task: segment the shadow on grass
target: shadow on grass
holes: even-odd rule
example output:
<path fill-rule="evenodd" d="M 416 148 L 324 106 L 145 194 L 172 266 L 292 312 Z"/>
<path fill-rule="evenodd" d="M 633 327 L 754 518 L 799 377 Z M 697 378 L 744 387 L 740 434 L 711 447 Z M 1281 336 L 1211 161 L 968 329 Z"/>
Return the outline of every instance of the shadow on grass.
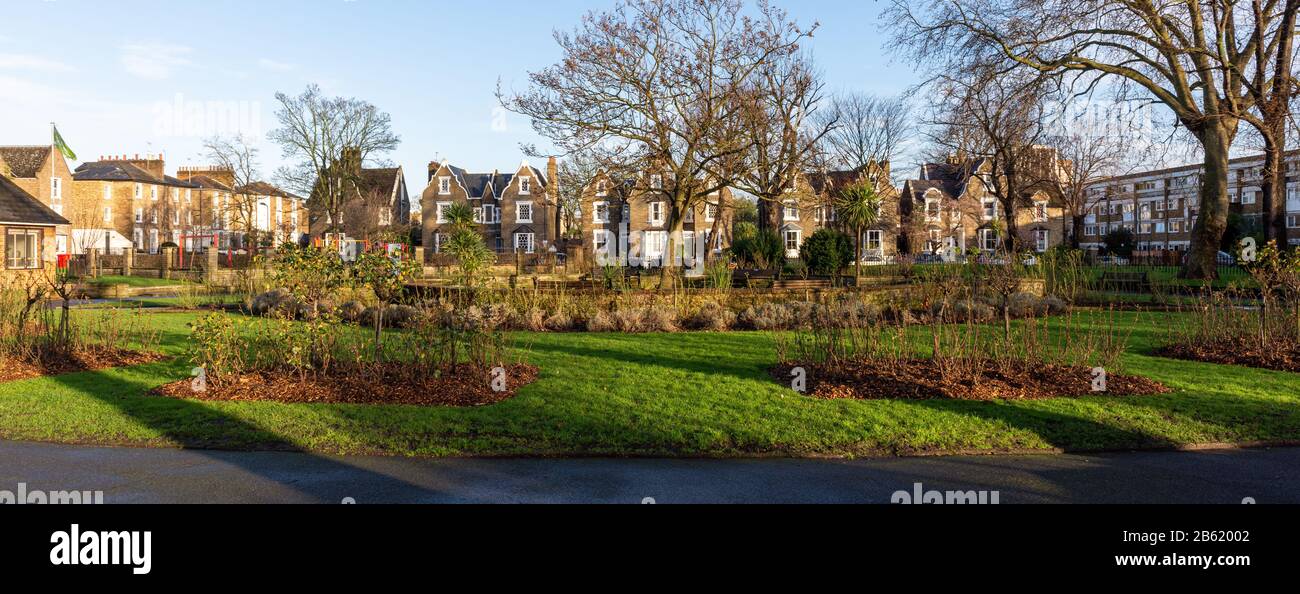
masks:
<path fill-rule="evenodd" d="M 157 386 L 147 378 L 184 376 L 184 366 L 171 362 L 114 371 L 96 371 L 45 378 L 64 388 L 111 406 L 126 417 L 159 434 L 164 444 L 199 451 L 221 464 L 234 466 L 247 473 L 289 489 L 316 503 L 339 503 L 343 496 L 356 496 L 356 493 L 340 495 L 337 490 L 313 483 L 302 483 L 292 473 L 286 474 L 280 466 L 267 464 L 265 459 L 252 456 L 218 455 L 212 452 L 224 450 L 263 450 L 299 452 L 306 456 L 300 466 L 311 468 L 311 472 L 341 472 L 361 483 L 381 489 L 415 489 L 410 483 L 308 452 L 302 447 L 262 427 L 222 412 L 201 402 L 149 396 L 147 392 Z"/>

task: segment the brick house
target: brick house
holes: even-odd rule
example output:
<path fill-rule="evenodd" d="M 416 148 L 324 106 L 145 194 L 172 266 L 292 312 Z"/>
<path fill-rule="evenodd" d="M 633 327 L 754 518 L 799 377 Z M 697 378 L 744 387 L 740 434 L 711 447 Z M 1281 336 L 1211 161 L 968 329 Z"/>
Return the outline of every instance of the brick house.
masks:
<path fill-rule="evenodd" d="M 616 179 L 602 172 L 583 190 L 581 208 L 584 249 L 590 257 L 587 261 L 597 267 L 608 264 L 624 264 L 652 267 L 661 266 L 666 256 L 670 222 L 671 198 L 664 184 L 672 182 L 666 175 L 658 173 L 644 173 L 632 179 Z M 687 264 L 702 260 L 701 246 L 717 253 L 729 246 L 733 231 L 734 212 L 732 191 L 725 188 L 698 202 L 684 217 L 682 236 L 677 244 L 677 254 Z"/>
<path fill-rule="evenodd" d="M 921 168 L 919 178 L 906 181 L 900 197 L 900 211 L 904 249 L 910 253 L 946 254 L 955 249 L 962 253 L 975 251 L 992 252 L 1002 248 L 1006 228 L 1004 207 L 990 191 L 990 178 L 994 174 L 991 160 L 984 158 L 968 158 L 950 157 L 945 163 L 926 163 Z M 1015 219 L 1019 243 L 1023 249 L 1042 253 L 1065 240 L 1066 215 L 1058 194 L 1041 185 L 1029 189 L 1019 201 Z M 1044 153 L 1045 161 L 1055 167 L 1067 166 Z"/>
<path fill-rule="evenodd" d="M 887 162 L 878 167 L 869 165 L 854 170 L 811 172 L 802 175 L 791 191 L 781 210 L 778 230 L 785 246 L 787 258 L 798 258 L 803 241 L 821 229 L 836 229 L 852 235 L 853 230 L 847 228 L 839 218 L 836 207 L 840 192 L 853 184 L 874 182 L 881 201 L 879 222 L 864 230 L 862 240 L 864 264 L 886 263 L 895 257 L 899 251 L 900 229 L 898 190 L 890 184 L 890 166 Z"/>
<path fill-rule="evenodd" d="M 558 169 L 556 161 L 551 158 L 545 174 L 524 161 L 513 173 L 471 173 L 448 162 L 429 164 L 428 185 L 422 195 L 421 203 L 423 243 L 427 260 L 439 253 L 450 231 L 445 212 L 452 204 L 467 204 L 473 209 L 478 228 L 488 248 L 500 254 L 516 253 L 543 253 L 557 247 L 560 226 L 558 202 Z"/>
<path fill-rule="evenodd" d="M 58 261 L 57 237 L 66 236 L 69 231 L 69 221 L 36 198 L 5 173 L 0 172 L 0 239 L 4 245 L 5 264 L 3 269 L 7 275 L 26 270 L 43 270 L 54 266 Z"/>
<path fill-rule="evenodd" d="M 341 209 L 342 220 L 335 226 L 330 212 L 319 212 L 310 218 L 309 233 L 315 239 L 327 234 L 341 232 L 353 239 L 372 240 L 383 234 L 393 233 L 406 237 L 410 231 L 411 203 L 403 169 L 399 166 L 390 168 L 363 168 L 360 152 L 349 148 L 344 155 L 343 166 L 349 169 L 346 200 Z"/>
<path fill-rule="evenodd" d="M 0 146 L 0 175 L 6 175 L 16 185 L 32 197 L 66 219 L 76 219 L 79 214 L 66 207 L 65 202 L 72 192 L 73 175 L 61 153 L 52 146 Z M 54 235 L 55 253 L 68 253 L 72 239 L 68 228 Z"/>
<path fill-rule="evenodd" d="M 1089 189 L 1089 204 L 1086 210 L 1084 232 L 1079 245 L 1085 250 L 1099 251 L 1104 247 L 1106 234 L 1124 227 L 1134 233 L 1138 255 L 1146 256 L 1181 253 L 1189 249 L 1192 230 L 1200 214 L 1200 164 L 1135 173 L 1098 183 Z M 1262 216 L 1262 155 L 1231 159 L 1229 181 L 1229 212 L 1240 215 L 1251 228 L 1260 228 Z M 1286 159 L 1286 197 L 1285 212 L 1289 245 L 1300 245 L 1300 151 L 1292 151 Z"/>

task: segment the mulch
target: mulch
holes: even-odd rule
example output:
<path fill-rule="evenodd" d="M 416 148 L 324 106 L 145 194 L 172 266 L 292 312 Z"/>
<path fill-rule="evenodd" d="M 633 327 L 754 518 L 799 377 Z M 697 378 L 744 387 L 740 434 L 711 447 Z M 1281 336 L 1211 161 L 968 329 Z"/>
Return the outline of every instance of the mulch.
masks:
<path fill-rule="evenodd" d="M 0 357 L 0 383 L 52 376 L 148 364 L 166 359 L 164 355 L 121 349 L 98 349 L 94 351 L 78 352 L 69 355 L 55 354 L 45 354 L 35 361 L 12 357 Z"/>
<path fill-rule="evenodd" d="M 773 378 L 785 385 L 791 385 L 793 369 L 801 366 L 807 373 L 807 394 L 814 398 L 832 400 L 844 399 L 865 400 L 962 400 L 985 401 L 1010 400 L 1037 400 L 1091 396 L 1133 396 L 1162 394 L 1172 392 L 1168 387 L 1144 377 L 1115 374 L 1108 374 L 1106 393 L 1093 393 L 1093 376 L 1091 368 L 1016 362 L 1005 370 L 992 360 L 982 362 L 979 379 L 975 381 L 946 381 L 931 360 L 905 360 L 896 365 L 865 362 L 797 365 L 784 363 L 771 371 Z"/>
<path fill-rule="evenodd" d="M 203 392 L 195 392 L 191 380 L 176 382 L 154 390 L 153 395 L 181 399 L 207 401 L 268 401 L 284 403 L 313 404 L 410 405 L 419 406 L 470 407 L 491 405 L 513 398 L 519 389 L 536 381 L 540 375 L 537 367 L 524 364 L 507 365 L 505 391 L 499 392 L 492 389 L 492 371 L 467 365 L 436 375 L 428 375 L 412 380 L 408 369 L 398 363 L 388 367 L 364 372 L 333 373 L 302 378 L 295 374 L 271 373 L 256 373 L 227 378 L 216 384 L 208 384 Z"/>
<path fill-rule="evenodd" d="M 1256 340 L 1243 339 L 1212 342 L 1198 342 L 1194 344 L 1178 344 L 1166 346 L 1156 352 L 1157 356 L 1175 359 L 1272 370 L 1277 371 L 1300 373 L 1300 342 L 1289 340 L 1275 340 L 1265 345 Z"/>

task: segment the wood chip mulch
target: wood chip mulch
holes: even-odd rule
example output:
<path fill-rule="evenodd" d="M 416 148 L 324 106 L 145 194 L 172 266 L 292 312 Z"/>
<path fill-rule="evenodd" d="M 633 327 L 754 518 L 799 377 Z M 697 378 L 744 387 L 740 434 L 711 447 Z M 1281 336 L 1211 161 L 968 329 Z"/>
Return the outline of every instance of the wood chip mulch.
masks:
<path fill-rule="evenodd" d="M 304 379 L 294 374 L 255 373 L 224 379 L 219 385 L 208 384 L 204 392 L 195 392 L 190 380 L 176 382 L 154 390 L 153 395 L 181 399 L 207 401 L 270 401 L 283 403 L 312 404 L 412 405 L 418 406 L 473 407 L 495 404 L 514 397 L 519 389 L 536 381 L 540 370 L 532 365 L 517 364 L 506 367 L 506 391 L 493 391 L 491 370 L 467 366 L 436 376 L 425 376 L 413 381 L 408 370 L 401 368 L 311 376 Z"/>
<path fill-rule="evenodd" d="M 1168 358 L 1279 371 L 1300 373 L 1300 342 L 1277 340 L 1262 346 L 1258 340 L 1243 339 L 1227 341 L 1169 345 L 1157 351 L 1157 356 Z"/>
<path fill-rule="evenodd" d="M 164 355 L 121 349 L 102 349 L 88 352 L 79 352 L 69 355 L 48 354 L 34 361 L 11 357 L 0 357 L 0 383 L 52 376 L 148 364 L 166 359 Z"/>
<path fill-rule="evenodd" d="M 1107 392 L 1093 393 L 1093 377 L 1091 368 L 1025 363 L 1017 363 L 1005 372 L 995 361 L 985 361 L 978 381 L 946 381 L 930 360 L 907 360 L 898 364 L 858 363 L 812 364 L 805 365 L 785 364 L 771 370 L 773 378 L 785 385 L 791 385 L 793 368 L 801 367 L 807 372 L 807 395 L 818 399 L 897 400 L 965 400 L 984 401 L 1007 400 L 1037 400 L 1091 396 L 1133 396 L 1162 394 L 1172 392 L 1166 386 L 1145 377 L 1111 374 L 1107 378 Z"/>

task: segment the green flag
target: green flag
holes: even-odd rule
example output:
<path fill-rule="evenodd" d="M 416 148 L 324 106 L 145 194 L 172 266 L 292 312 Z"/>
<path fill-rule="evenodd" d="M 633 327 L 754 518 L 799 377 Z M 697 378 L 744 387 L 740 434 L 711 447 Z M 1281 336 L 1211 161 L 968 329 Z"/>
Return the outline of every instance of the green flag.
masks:
<path fill-rule="evenodd" d="M 72 151 L 58 131 L 56 125 L 53 129 L 53 138 L 55 147 L 64 155 L 64 157 L 72 161 L 76 161 L 77 159 L 76 153 Z"/>

